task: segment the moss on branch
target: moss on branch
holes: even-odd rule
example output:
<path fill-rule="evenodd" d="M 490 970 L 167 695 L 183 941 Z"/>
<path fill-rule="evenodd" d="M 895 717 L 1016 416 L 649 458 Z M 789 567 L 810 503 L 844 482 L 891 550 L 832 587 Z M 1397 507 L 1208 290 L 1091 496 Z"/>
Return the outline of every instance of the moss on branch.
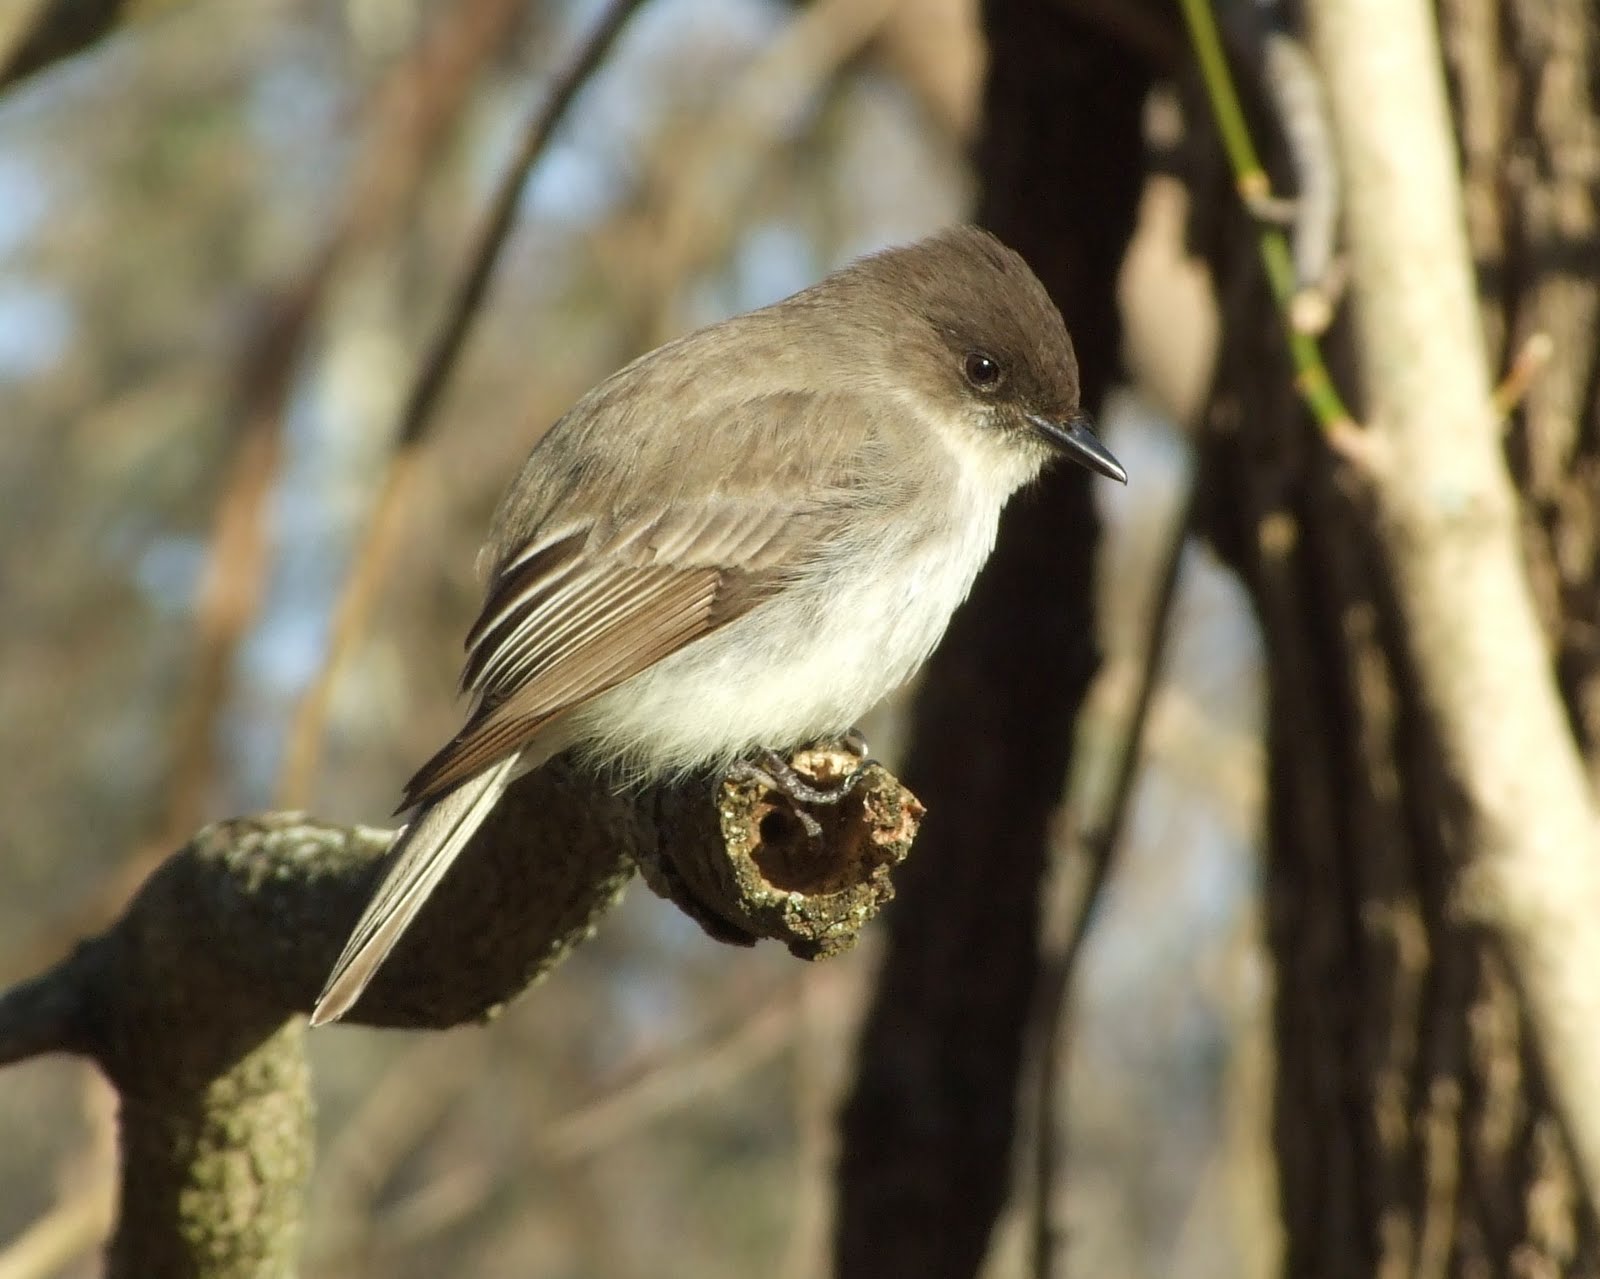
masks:
<path fill-rule="evenodd" d="M 322 823 L 298 813 L 275 813 L 208 826 L 156 870 L 114 925 L 42 975 L 0 995 L 0 1065 L 57 1050 L 97 1061 L 122 1097 L 122 1211 L 111 1247 L 110 1274 L 231 1278 L 293 1274 L 314 1138 L 302 1020 L 377 877 L 390 832 Z M 700 780 L 668 788 L 620 793 L 559 761 L 514 785 L 345 1021 L 426 1031 L 487 1018 L 559 963 L 615 901 L 635 868 L 720 938 L 745 943 L 771 936 L 806 958 L 845 950 L 891 894 L 888 873 L 908 852 L 923 810 L 894 778 L 874 765 L 844 803 L 812 809 L 822 834 L 808 837 L 786 801 L 758 784 Z M 820 756 L 795 762 L 825 780 L 827 764 Z"/>

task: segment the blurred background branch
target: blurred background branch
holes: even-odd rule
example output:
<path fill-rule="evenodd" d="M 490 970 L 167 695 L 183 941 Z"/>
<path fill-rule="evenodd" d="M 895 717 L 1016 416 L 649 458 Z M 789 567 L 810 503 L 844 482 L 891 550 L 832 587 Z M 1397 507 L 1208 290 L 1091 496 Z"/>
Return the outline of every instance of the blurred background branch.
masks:
<path fill-rule="evenodd" d="M 0 91 L 62 59 L 75 55 L 134 21 L 141 21 L 179 7 L 185 0 L 19 0 L 0 13 Z"/>
<path fill-rule="evenodd" d="M 1049 872 L 1042 909 L 1039 972 L 1028 1036 L 1035 1066 L 1027 1105 L 1032 1109 L 1033 1165 L 1031 1169 L 1032 1275 L 1041 1279 L 1065 1273 L 1066 1232 L 1057 1207 L 1064 1196 L 1065 1159 L 1059 1145 L 1061 1134 L 1050 1118 L 1066 1094 L 1067 1029 L 1071 991 L 1094 916 L 1110 878 L 1118 848 L 1125 837 L 1147 741 L 1148 727 L 1163 672 L 1194 517 L 1195 489 L 1191 480 L 1173 515 L 1150 616 L 1144 651 L 1121 742 L 1111 765 L 1110 793 L 1101 808 L 1076 832 L 1070 857 L 1058 857 Z"/>
<path fill-rule="evenodd" d="M 18 975 L 41 966 L 79 935 L 103 926 L 165 854 L 199 826 L 211 803 L 220 732 L 241 647 L 257 621 L 274 561 L 269 510 L 280 469 L 284 423 L 322 307 L 347 253 L 363 245 L 410 202 L 463 107 L 482 62 L 504 37 L 518 7 L 514 0 L 469 0 L 447 21 L 440 21 L 378 85 L 364 111 L 364 145 L 324 238 L 298 280 L 263 300 L 263 316 L 252 324 L 237 356 L 234 401 L 229 407 L 231 462 L 220 483 L 194 606 L 192 651 L 171 732 L 165 810 L 102 891 L 23 945 L 6 970 Z"/>
<path fill-rule="evenodd" d="M 366 625 L 396 545 L 397 528 L 410 488 L 416 452 L 433 422 L 435 406 L 457 362 L 507 240 L 513 229 L 517 207 L 529 175 L 575 97 L 603 60 L 641 0 L 614 0 L 559 74 L 547 100 L 528 119 L 518 151 L 506 168 L 467 257 L 464 271 L 406 397 L 394 438 L 394 449 L 377 492 L 367 532 L 357 548 L 333 614 L 326 651 L 316 673 L 297 706 L 288 737 L 278 803 L 291 809 L 307 804 L 334 681 Z"/>

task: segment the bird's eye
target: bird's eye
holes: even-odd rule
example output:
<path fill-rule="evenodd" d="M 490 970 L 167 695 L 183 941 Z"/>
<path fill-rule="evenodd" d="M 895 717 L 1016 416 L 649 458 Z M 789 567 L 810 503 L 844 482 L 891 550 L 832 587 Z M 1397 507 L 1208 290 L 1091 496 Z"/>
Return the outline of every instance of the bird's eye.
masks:
<path fill-rule="evenodd" d="M 975 351 L 967 354 L 963 362 L 963 373 L 969 383 L 976 389 L 983 391 L 994 390 L 1003 381 L 1003 370 L 999 362 L 985 352 Z"/>

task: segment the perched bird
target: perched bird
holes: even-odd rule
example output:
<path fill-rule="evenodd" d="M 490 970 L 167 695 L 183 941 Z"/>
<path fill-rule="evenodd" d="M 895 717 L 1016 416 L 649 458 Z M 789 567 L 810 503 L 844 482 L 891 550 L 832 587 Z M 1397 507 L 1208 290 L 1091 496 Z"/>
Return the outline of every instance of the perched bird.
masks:
<path fill-rule="evenodd" d="M 639 358 L 586 394 L 540 440 L 499 506 L 484 554 L 490 570 L 486 604 L 467 638 L 463 688 L 474 696 L 465 727 L 415 774 L 403 797 L 411 817 L 390 848 L 383 880 L 354 929 L 311 1015 L 315 1025 L 345 1014 L 510 782 L 565 750 L 636 781 L 685 774 L 839 734 L 913 673 L 934 647 L 993 546 L 1002 505 L 1057 453 L 1124 483 L 1127 477 L 1080 411 L 1077 360 L 1060 314 L 1022 258 L 988 233 L 966 226 L 862 259 L 782 302 L 702 329 Z"/>

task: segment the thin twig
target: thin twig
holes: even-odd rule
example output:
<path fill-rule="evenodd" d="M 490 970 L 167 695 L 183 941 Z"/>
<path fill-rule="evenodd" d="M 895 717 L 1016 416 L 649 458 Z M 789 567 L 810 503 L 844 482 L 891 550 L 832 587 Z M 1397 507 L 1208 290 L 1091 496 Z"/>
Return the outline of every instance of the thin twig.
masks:
<path fill-rule="evenodd" d="M 474 1079 L 481 1078 L 483 1062 L 492 1042 L 487 1036 L 434 1036 L 425 1038 L 404 1053 L 379 1077 L 330 1145 L 316 1182 L 315 1199 L 325 1219 L 337 1225 L 339 1233 L 323 1261 L 349 1259 L 366 1254 L 372 1248 L 373 1202 L 382 1187 Z"/>
<path fill-rule="evenodd" d="M 81 1067 L 83 1109 L 88 1133 L 84 1148 L 67 1159 L 58 1179 L 61 1188 L 54 1204 L 0 1250 L 0 1279 L 45 1279 L 65 1273 L 74 1261 L 105 1242 L 115 1218 L 116 1193 L 118 1100 L 114 1089 L 92 1067 Z"/>
<path fill-rule="evenodd" d="M 1554 354 L 1555 346 L 1549 335 L 1541 331 L 1530 334 L 1519 348 L 1506 374 L 1493 393 L 1493 403 L 1496 413 L 1503 419 L 1509 416 L 1525 398 L 1534 381 L 1549 363 Z"/>
<path fill-rule="evenodd" d="M 743 1077 L 771 1062 L 793 1046 L 798 1036 L 819 1033 L 816 1023 L 808 1021 L 802 1031 L 796 1005 L 801 997 L 798 985 L 764 993 L 746 1013 L 716 1036 L 684 1044 L 628 1082 L 544 1125 L 540 1140 L 527 1152 L 532 1159 L 564 1164 L 588 1158 L 709 1097 L 718 1096 Z M 462 1226 L 493 1203 L 484 1193 L 469 1193 L 485 1183 L 481 1167 L 454 1168 L 423 1185 L 376 1221 L 367 1221 L 361 1245 L 380 1258 L 400 1246 L 412 1246 L 442 1229 Z M 500 1168 L 494 1176 L 502 1181 L 514 1175 L 512 1169 Z M 352 1239 L 343 1255 L 355 1255 L 358 1243 Z M 402 1152 L 385 1148 L 385 1159 Z M 420 1126 L 407 1123 L 407 1137 Z"/>
<path fill-rule="evenodd" d="M 783 1051 L 791 1044 L 797 1026 L 793 999 L 774 998 L 756 1009 L 752 1015 L 718 1038 L 690 1046 L 681 1057 L 548 1125 L 538 1145 L 538 1154 L 551 1162 L 562 1163 L 586 1157 L 647 1125 L 718 1092 Z"/>
<path fill-rule="evenodd" d="M 106 1237 L 113 1223 L 116 1185 L 114 1176 L 108 1176 L 101 1181 L 65 1196 L 24 1230 L 0 1252 L 0 1279 L 42 1279 L 59 1273 Z"/>
<path fill-rule="evenodd" d="M 467 259 L 467 267 L 409 391 L 395 433 L 393 454 L 364 539 L 356 552 L 336 607 L 324 660 L 297 707 L 289 735 L 279 793 L 281 804 L 292 807 L 305 803 L 317 765 L 329 701 L 339 672 L 364 631 L 391 558 L 405 497 L 412 485 L 415 452 L 434 422 L 436 406 L 483 305 L 489 285 L 514 225 L 517 208 L 528 177 L 579 92 L 600 65 L 643 0 L 615 0 L 563 69 L 543 103 L 529 116 L 518 152 L 507 167 Z"/>
<path fill-rule="evenodd" d="M 1339 173 L 1322 87 L 1310 55 L 1296 38 L 1282 32 L 1269 32 L 1262 45 L 1263 82 L 1271 100 L 1294 174 L 1295 188 L 1290 225 L 1297 285 L 1302 303 L 1308 291 L 1324 292 L 1333 269 L 1340 203 Z"/>
<path fill-rule="evenodd" d="M 1296 388 L 1324 432 L 1337 443 L 1357 432 L 1355 421 L 1338 394 L 1314 337 L 1297 325 L 1293 317 L 1299 286 L 1289 241 L 1280 229 L 1258 219 L 1258 246 L 1264 269 L 1281 317 L 1296 377 Z M 1209 0 L 1180 0 L 1217 126 L 1230 162 L 1241 199 L 1252 210 L 1271 198 L 1270 180 L 1260 163 L 1234 86 Z"/>
<path fill-rule="evenodd" d="M 403 448 L 417 443 L 428 431 L 436 399 L 454 368 L 461 348 L 482 306 L 483 300 L 512 228 L 521 194 L 533 167 L 575 98 L 609 53 L 625 25 L 641 5 L 643 0 L 614 0 L 556 80 L 544 104 L 528 120 L 518 152 L 502 178 L 486 220 L 468 257 L 469 265 L 422 366 L 421 374 L 412 388 L 400 420 L 396 443 Z"/>
<path fill-rule="evenodd" d="M 336 604 L 321 665 L 298 703 L 290 726 L 276 799 L 281 808 L 301 809 L 310 805 L 313 779 L 319 766 L 323 729 L 337 676 L 366 626 L 389 566 L 400 526 L 400 518 L 415 470 L 413 450 L 406 449 L 391 456 L 363 541 L 352 562 Z"/>
<path fill-rule="evenodd" d="M 6 0 L 0 7 L 0 93 L 5 91 L 62 60 L 77 55 L 104 38 L 180 5 L 185 0 L 22 0 Z"/>
<path fill-rule="evenodd" d="M 1096 827 L 1081 834 L 1075 854 L 1084 863 L 1080 874 L 1063 880 L 1064 889 L 1073 894 L 1069 904 L 1055 913 L 1062 926 L 1042 943 L 1039 986 L 1035 1004 L 1033 1038 L 1039 1063 L 1035 1101 L 1036 1157 L 1033 1173 L 1033 1273 L 1036 1279 L 1050 1279 L 1056 1272 L 1057 1241 L 1052 1226 L 1051 1202 L 1061 1166 L 1053 1120 L 1063 1082 L 1066 1055 L 1062 1041 L 1067 998 L 1090 927 L 1090 921 L 1110 875 L 1129 814 L 1141 764 L 1147 726 L 1163 672 L 1188 537 L 1195 513 L 1198 488 L 1191 476 L 1173 524 L 1153 606 L 1136 691 L 1122 739 L 1109 800 Z"/>
<path fill-rule="evenodd" d="M 47 10 L 52 0 L 14 0 L 9 8 L 0 8 L 0 86 L 4 86 L 7 81 L 24 73 L 31 52 L 30 47 L 43 43 L 41 37 L 45 32 Z"/>

